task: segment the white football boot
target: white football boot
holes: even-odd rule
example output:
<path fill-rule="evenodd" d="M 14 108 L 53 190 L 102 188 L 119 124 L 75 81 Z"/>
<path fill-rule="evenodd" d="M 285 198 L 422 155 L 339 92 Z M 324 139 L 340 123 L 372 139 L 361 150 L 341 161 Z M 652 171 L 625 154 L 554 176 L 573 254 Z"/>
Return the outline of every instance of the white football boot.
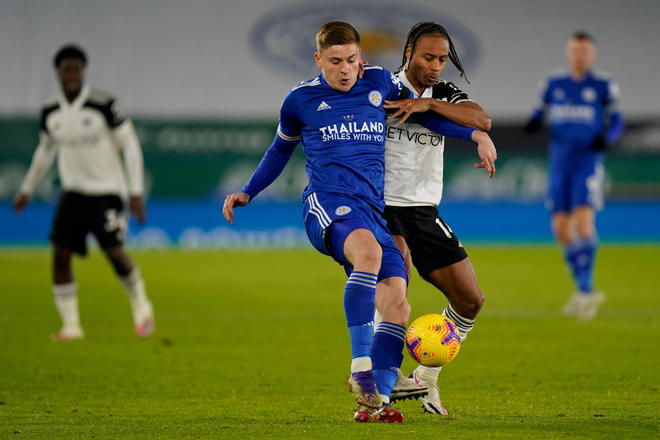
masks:
<path fill-rule="evenodd" d="M 155 331 L 155 318 L 152 303 L 148 300 L 143 300 L 141 301 L 131 301 L 132 315 L 133 315 L 135 331 L 140 338 L 147 338 Z"/>
<path fill-rule="evenodd" d="M 438 382 L 429 383 L 423 380 L 418 374 L 417 370 L 414 370 L 408 377 L 411 381 L 428 389 L 428 395 L 420 398 L 422 405 L 422 409 L 426 412 L 433 414 L 443 415 L 447 415 L 448 411 L 443 406 L 440 398 Z"/>
<path fill-rule="evenodd" d="M 84 332 L 79 324 L 69 324 L 63 326 L 57 334 L 51 334 L 51 340 L 54 342 L 61 342 L 78 340 L 82 340 L 84 337 Z"/>
<path fill-rule="evenodd" d="M 392 390 L 390 398 L 391 402 L 395 402 L 399 400 L 414 399 L 418 399 L 421 397 L 428 395 L 429 391 L 426 387 L 407 378 L 399 370 L 398 373 L 397 380 Z"/>
<path fill-rule="evenodd" d="M 579 321 L 587 322 L 593 320 L 596 316 L 599 309 L 605 299 L 605 296 L 603 292 L 595 290 L 591 293 L 586 293 L 578 292 L 574 293 L 567 303 L 562 307 L 562 315 L 569 317 L 577 317 Z"/>

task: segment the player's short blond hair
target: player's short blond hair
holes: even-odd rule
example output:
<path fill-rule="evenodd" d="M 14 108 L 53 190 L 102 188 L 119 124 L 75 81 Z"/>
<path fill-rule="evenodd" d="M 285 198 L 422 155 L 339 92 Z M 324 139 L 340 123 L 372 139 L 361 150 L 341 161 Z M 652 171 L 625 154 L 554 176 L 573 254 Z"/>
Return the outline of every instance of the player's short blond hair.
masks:
<path fill-rule="evenodd" d="M 360 48 L 360 37 L 358 31 L 349 23 L 341 21 L 330 21 L 321 26 L 316 36 L 317 50 L 320 52 L 328 47 L 335 45 L 344 45 L 354 43 Z"/>

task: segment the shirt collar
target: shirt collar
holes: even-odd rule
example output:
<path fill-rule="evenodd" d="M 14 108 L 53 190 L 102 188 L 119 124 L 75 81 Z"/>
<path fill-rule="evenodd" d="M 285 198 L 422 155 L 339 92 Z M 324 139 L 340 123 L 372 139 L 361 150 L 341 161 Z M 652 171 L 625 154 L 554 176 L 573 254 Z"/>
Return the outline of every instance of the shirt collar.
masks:
<path fill-rule="evenodd" d="M 87 85 L 84 85 L 81 90 L 77 97 L 75 98 L 73 102 L 69 103 L 69 102 L 64 95 L 62 92 L 59 97 L 60 106 L 63 108 L 80 109 L 87 99 L 91 91 L 91 87 Z"/>
<path fill-rule="evenodd" d="M 415 89 L 407 78 L 404 70 L 397 73 L 398 78 L 402 81 L 403 85 L 409 89 L 415 96 L 415 98 L 424 97 L 424 98 L 428 97 L 432 97 L 432 87 L 425 89 L 421 95 L 418 95 Z"/>

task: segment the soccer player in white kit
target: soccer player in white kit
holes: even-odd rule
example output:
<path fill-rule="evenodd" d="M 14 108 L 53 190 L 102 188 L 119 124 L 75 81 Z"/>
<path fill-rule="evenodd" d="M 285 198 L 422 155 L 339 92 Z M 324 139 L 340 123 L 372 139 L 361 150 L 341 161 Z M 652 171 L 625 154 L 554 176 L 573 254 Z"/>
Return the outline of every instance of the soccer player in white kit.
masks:
<path fill-rule="evenodd" d="M 398 247 L 404 255 L 409 277 L 414 264 L 422 278 L 437 288 L 447 297 L 449 304 L 442 313 L 454 321 L 464 342 L 484 301 L 484 296 L 479 288 L 474 270 L 462 245 L 451 229 L 439 216 L 437 206 L 441 200 L 443 185 L 443 159 L 444 137 L 429 131 L 407 117 L 410 112 L 432 110 L 459 124 L 486 132 L 490 130 L 490 119 L 483 109 L 453 84 L 439 79 L 448 59 L 465 75 L 450 38 L 445 28 L 433 22 L 420 22 L 411 28 L 405 46 L 402 66 L 397 74 L 404 85 L 417 94 L 418 98 L 389 103 L 384 107 L 397 110 L 388 120 L 385 160 L 385 211 L 383 215 Z M 448 414 L 441 403 L 437 381 L 441 367 L 434 368 L 419 366 L 408 378 L 414 382 L 429 389 L 428 395 L 421 398 L 423 410 L 435 414 Z M 492 142 L 480 142 L 478 152 L 483 162 L 475 166 L 488 170 L 491 178 L 495 172 L 496 151 Z M 407 382 L 400 377 L 397 384 L 405 387 Z M 487 133 L 478 133 L 487 138 Z"/>
<path fill-rule="evenodd" d="M 18 216 L 28 204 L 32 194 L 57 155 L 60 180 L 64 191 L 59 201 L 50 236 L 53 246 L 53 290 L 56 307 L 63 322 L 61 330 L 52 336 L 54 341 L 80 340 L 85 336 L 80 323 L 77 292 L 78 286 L 74 279 L 71 266 L 72 253 L 87 254 L 86 235 L 92 232 L 111 263 L 130 300 L 136 333 L 141 337 L 148 337 L 155 328 L 153 306 L 146 294 L 145 283 L 139 269 L 123 250 L 123 242 L 128 224 L 123 202 L 130 194 L 130 208 L 141 224 L 146 218 L 146 210 L 143 200 L 143 158 L 139 142 L 130 119 L 126 118 L 115 98 L 83 84 L 87 56 L 78 46 L 69 45 L 61 48 L 55 56 L 54 62 L 62 93 L 43 107 L 41 115 L 40 142 L 35 152 L 28 172 L 14 201 L 14 208 Z M 120 158 L 123 153 L 126 171 Z"/>

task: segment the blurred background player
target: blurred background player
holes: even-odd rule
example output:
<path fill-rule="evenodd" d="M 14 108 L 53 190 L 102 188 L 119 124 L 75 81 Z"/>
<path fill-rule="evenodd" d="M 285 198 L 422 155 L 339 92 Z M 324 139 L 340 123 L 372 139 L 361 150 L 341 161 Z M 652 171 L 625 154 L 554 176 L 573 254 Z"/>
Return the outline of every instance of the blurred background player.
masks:
<path fill-rule="evenodd" d="M 86 235 L 92 231 L 114 268 L 130 300 L 136 333 L 141 337 L 147 337 L 153 332 L 155 324 L 152 305 L 147 296 L 141 272 L 124 251 L 123 242 L 128 224 L 123 202 L 130 193 L 130 208 L 140 223 L 146 220 L 146 210 L 143 200 L 143 161 L 141 149 L 131 121 L 124 115 L 115 98 L 84 85 L 84 73 L 88 58 L 80 47 L 69 45 L 60 49 L 55 56 L 54 63 L 63 93 L 42 108 L 40 142 L 35 152 L 28 172 L 14 201 L 15 212 L 19 215 L 28 204 L 32 193 L 57 156 L 60 180 L 64 191 L 60 198 L 50 237 L 53 244 L 53 291 L 56 306 L 64 325 L 52 339 L 60 341 L 81 339 L 85 336 L 80 323 L 77 293 L 78 286 L 74 279 L 71 266 L 71 253 L 86 254 Z M 127 173 L 126 174 L 119 153 L 123 153 Z"/>
<path fill-rule="evenodd" d="M 549 109 L 550 140 L 549 157 L 549 184 L 547 207 L 550 212 L 553 233 L 564 249 L 564 256 L 574 278 L 577 290 L 562 309 L 565 316 L 575 316 L 584 322 L 593 319 L 604 299 L 604 294 L 593 287 L 594 262 L 598 240 L 595 224 L 595 211 L 602 209 L 604 201 L 604 150 L 621 138 L 625 128 L 622 115 L 618 108 L 619 88 L 615 80 L 607 74 L 592 70 L 592 65 L 596 58 L 596 46 L 594 38 L 586 32 L 580 31 L 573 34 L 567 43 L 566 52 L 570 69 L 552 73 L 543 81 L 539 104 L 532 114 L 526 128 L 527 132 L 535 132 L 541 127 L 545 113 Z"/>
<path fill-rule="evenodd" d="M 405 45 L 402 63 L 396 75 L 404 85 L 414 91 L 419 98 L 389 103 L 384 107 L 399 109 L 387 119 L 385 198 L 386 205 L 384 217 L 398 247 L 404 255 L 409 276 L 414 265 L 421 277 L 442 292 L 450 302 L 442 313 L 454 321 L 464 342 L 484 302 L 484 296 L 479 288 L 474 270 L 465 250 L 452 230 L 439 215 L 437 206 L 442 198 L 444 137 L 431 132 L 408 118 L 409 112 L 432 110 L 459 124 L 483 131 L 474 133 L 486 139 L 478 147 L 479 156 L 485 161 L 477 167 L 485 167 L 492 177 L 495 172 L 496 149 L 486 133 L 491 127 L 490 118 L 483 109 L 453 84 L 439 79 L 449 59 L 464 77 L 464 72 L 448 33 L 444 27 L 433 22 L 419 22 L 410 29 Z M 419 366 L 408 378 L 429 389 L 428 396 L 421 397 L 423 410 L 435 414 L 448 414 L 441 402 L 437 380 L 441 367 Z M 399 384 L 406 385 L 400 377 L 393 395 L 398 391 Z"/>
<path fill-rule="evenodd" d="M 294 88 L 285 98 L 280 111 L 280 122 L 276 138 L 247 184 L 239 193 L 227 196 L 223 212 L 226 219 L 233 224 L 234 207 L 245 206 L 280 175 L 299 141 L 306 156 L 309 184 L 304 193 L 304 222 L 309 239 L 318 251 L 333 258 L 344 266 L 349 277 L 344 291 L 344 305 L 352 348 L 351 378 L 349 385 L 360 407 L 355 415 L 355 421 L 373 421 L 402 422 L 403 415 L 390 407 L 389 400 L 403 357 L 404 340 L 410 309 L 406 299 L 407 276 L 403 258 L 381 216 L 383 208 L 385 111 L 382 106 L 384 99 L 394 100 L 412 95 L 393 74 L 377 66 L 365 66 L 363 79 L 357 79 L 361 65 L 360 37 L 354 27 L 345 22 L 331 21 L 322 26 L 317 35 L 316 65 L 321 69 L 321 75 Z M 470 139 L 475 130 L 466 128 L 434 115 L 430 124 L 440 131 L 446 128 L 455 135 Z M 374 331 L 373 321 L 376 304 L 384 319 Z"/>

